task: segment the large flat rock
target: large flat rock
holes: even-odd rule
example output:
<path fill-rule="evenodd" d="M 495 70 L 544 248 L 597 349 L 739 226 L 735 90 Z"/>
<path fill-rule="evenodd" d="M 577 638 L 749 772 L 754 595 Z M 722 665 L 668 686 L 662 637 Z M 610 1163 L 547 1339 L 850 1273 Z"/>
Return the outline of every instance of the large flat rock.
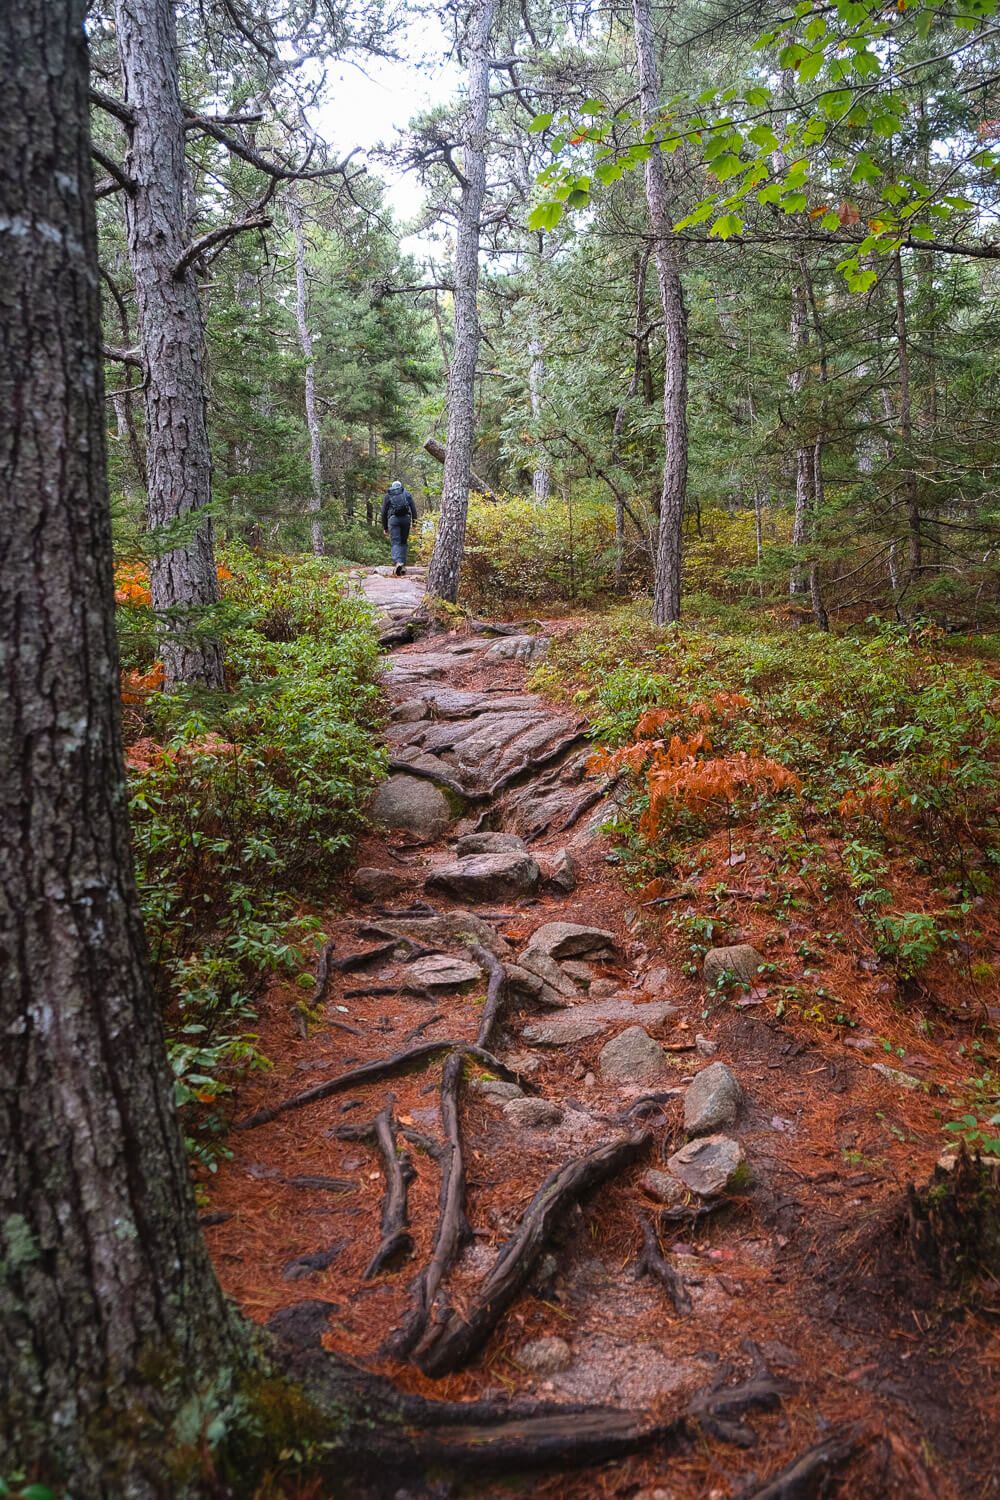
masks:
<path fill-rule="evenodd" d="M 508 852 L 470 855 L 438 868 L 425 880 L 425 889 L 465 900 L 506 900 L 533 893 L 539 882 L 540 874 L 538 865 L 528 853 Z"/>
<path fill-rule="evenodd" d="M 557 713 L 534 695 L 467 694 L 448 689 L 421 693 L 431 717 L 398 721 L 389 726 L 386 736 L 395 765 L 418 762 L 426 774 L 434 775 L 472 796 L 488 793 L 535 766 L 546 767 L 571 753 L 582 733 L 578 720 Z M 442 675 L 451 659 L 445 656 L 408 654 L 396 657 L 389 685 L 416 683 L 421 672 L 426 679 Z"/>
<path fill-rule="evenodd" d="M 522 1029 L 521 1036 L 524 1041 L 537 1046 L 567 1046 L 600 1034 L 612 1025 L 623 1021 L 644 1027 L 658 1027 L 676 1013 L 676 1007 L 665 1002 L 636 1003 L 624 998 L 577 1005 L 531 1023 Z"/>
<path fill-rule="evenodd" d="M 450 824 L 453 816 L 450 804 L 443 792 L 429 781 L 403 773 L 392 775 L 376 789 L 370 807 L 372 818 L 387 827 L 406 831 L 425 841 L 433 840 L 442 834 Z"/>

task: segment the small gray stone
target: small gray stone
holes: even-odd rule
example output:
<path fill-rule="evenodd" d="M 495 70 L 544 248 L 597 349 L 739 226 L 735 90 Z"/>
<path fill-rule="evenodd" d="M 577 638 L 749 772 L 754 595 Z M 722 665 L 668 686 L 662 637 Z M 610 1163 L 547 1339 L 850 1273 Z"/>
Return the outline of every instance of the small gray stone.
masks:
<path fill-rule="evenodd" d="M 581 960 L 571 960 L 564 960 L 561 966 L 564 972 L 577 982 L 589 987 L 593 979 L 593 971 L 589 964 Z"/>
<path fill-rule="evenodd" d="M 718 1044 L 714 1041 L 698 1033 L 695 1040 L 696 1042 L 696 1050 L 698 1054 L 703 1057 L 711 1057 L 718 1051 Z"/>
<path fill-rule="evenodd" d="M 547 1336 L 529 1341 L 520 1348 L 515 1357 L 517 1363 L 524 1369 L 536 1374 L 546 1375 L 556 1373 L 567 1368 L 572 1360 L 572 1351 L 569 1344 L 563 1339 L 557 1336 Z"/>
<path fill-rule="evenodd" d="M 918 1090 L 926 1087 L 921 1080 L 900 1070 L 883 1063 L 879 1062 L 872 1065 L 872 1070 L 878 1073 L 892 1083 L 909 1090 Z"/>
<path fill-rule="evenodd" d="M 516 1084 L 502 1080 L 486 1079 L 473 1080 L 472 1087 L 474 1091 L 486 1097 L 506 1102 L 524 1097 L 523 1092 Z"/>
<path fill-rule="evenodd" d="M 357 897 L 364 901 L 392 898 L 405 888 L 408 883 L 407 878 L 393 871 L 371 867 L 361 867 L 355 871 L 352 881 L 352 890 Z"/>
<path fill-rule="evenodd" d="M 455 846 L 456 854 L 460 857 L 474 854 L 493 853 L 526 852 L 527 847 L 524 840 L 515 835 L 501 832 L 486 831 L 467 834 L 458 839 Z"/>
<path fill-rule="evenodd" d="M 428 988 L 452 988 L 481 979 L 482 971 L 479 965 L 469 960 L 442 954 L 433 954 L 416 960 L 407 967 L 407 975 L 417 983 Z"/>
<path fill-rule="evenodd" d="M 606 1030 L 608 1023 L 592 1018 L 577 1019 L 571 1010 L 551 1021 L 543 1020 L 526 1026 L 521 1033 L 522 1039 L 532 1045 L 543 1046 L 561 1046 L 574 1045 Z"/>
<path fill-rule="evenodd" d="M 668 1074 L 668 1065 L 662 1049 L 641 1026 L 631 1026 L 607 1043 L 600 1053 L 599 1064 L 602 1077 L 607 1083 L 648 1084 L 660 1081 Z"/>
<path fill-rule="evenodd" d="M 615 980 L 602 978 L 592 981 L 589 992 L 591 998 L 595 1000 L 607 999 L 618 995 L 621 987 Z"/>
<path fill-rule="evenodd" d="M 560 1105 L 554 1101 L 533 1097 L 526 1097 L 510 1100 L 504 1107 L 504 1115 L 515 1126 L 530 1128 L 537 1128 L 560 1123 L 563 1117 L 563 1111 Z"/>
<path fill-rule="evenodd" d="M 667 1164 L 670 1172 L 686 1186 L 703 1198 L 714 1198 L 725 1190 L 745 1161 L 743 1150 L 737 1141 L 722 1135 L 711 1135 L 690 1142 L 671 1156 Z"/>
<path fill-rule="evenodd" d="M 390 828 L 406 831 L 425 841 L 433 840 L 445 831 L 452 819 L 452 810 L 443 792 L 429 781 L 403 774 L 393 774 L 377 788 L 372 800 L 370 810 L 374 820 Z"/>
<path fill-rule="evenodd" d="M 715 1062 L 699 1072 L 686 1091 L 684 1103 L 684 1123 L 686 1132 L 691 1136 L 709 1135 L 721 1128 L 734 1123 L 742 1098 L 742 1092 L 738 1081 L 725 1063 Z"/>
<path fill-rule="evenodd" d="M 391 711 L 390 718 L 394 723 L 409 723 L 423 721 L 429 717 L 429 706 L 426 700 L 421 698 L 406 700 L 395 704 Z"/>
<path fill-rule="evenodd" d="M 739 944 L 732 946 L 712 949 L 705 956 L 703 967 L 703 974 L 706 986 L 711 988 L 724 973 L 734 974 L 742 983 L 751 984 L 764 960 L 757 950 L 747 944 Z"/>
<path fill-rule="evenodd" d="M 425 881 L 426 889 L 469 900 L 501 900 L 533 893 L 538 886 L 540 875 L 537 863 L 527 853 L 513 852 L 472 855 L 443 866 L 432 873 Z"/>
<path fill-rule="evenodd" d="M 645 1171 L 640 1180 L 640 1186 L 650 1197 L 667 1206 L 675 1206 L 684 1202 L 687 1196 L 687 1191 L 683 1183 L 667 1172 L 654 1169 Z"/>
<path fill-rule="evenodd" d="M 642 976 L 642 986 L 650 993 L 656 993 L 661 990 L 670 988 L 673 980 L 673 976 L 668 968 L 660 966 L 646 971 Z"/>
<path fill-rule="evenodd" d="M 550 989 L 565 999 L 572 1000 L 580 994 L 579 986 L 562 968 L 560 964 L 541 950 L 534 949 L 529 946 L 519 955 L 519 965 L 543 980 Z"/>
<path fill-rule="evenodd" d="M 578 882 L 577 865 L 568 849 L 563 849 L 558 851 L 546 864 L 545 877 L 548 884 L 556 890 L 568 894 L 575 890 Z"/>

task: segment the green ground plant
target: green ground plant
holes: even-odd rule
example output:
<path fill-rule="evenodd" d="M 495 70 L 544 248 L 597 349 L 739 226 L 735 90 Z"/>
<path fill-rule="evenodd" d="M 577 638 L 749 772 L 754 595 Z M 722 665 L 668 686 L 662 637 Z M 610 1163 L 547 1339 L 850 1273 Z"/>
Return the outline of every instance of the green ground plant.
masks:
<path fill-rule="evenodd" d="M 150 949 L 167 1022 L 178 1103 L 190 1107 L 192 1150 L 211 1165 L 221 1127 L 215 1105 L 230 1087 L 234 1069 L 266 1066 L 253 1029 L 255 995 L 277 973 L 308 989 L 312 982 L 306 968 L 320 923 L 305 908 L 329 896 L 365 818 L 365 804 L 385 765 L 378 732 L 381 714 L 378 649 L 368 608 L 346 592 L 327 562 L 318 560 L 265 560 L 243 553 L 226 557 L 225 604 L 238 623 L 226 637 L 231 690 L 221 697 L 151 692 L 132 712 L 142 723 L 128 750 L 134 857 Z M 125 604 L 126 616 L 145 606 Z"/>

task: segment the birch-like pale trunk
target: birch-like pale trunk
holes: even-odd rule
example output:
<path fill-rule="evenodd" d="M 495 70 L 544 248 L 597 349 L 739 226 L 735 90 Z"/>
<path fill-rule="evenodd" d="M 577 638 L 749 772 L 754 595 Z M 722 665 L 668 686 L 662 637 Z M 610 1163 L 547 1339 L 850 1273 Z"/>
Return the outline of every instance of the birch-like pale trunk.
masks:
<path fill-rule="evenodd" d="M 135 117 L 128 131 L 125 169 L 136 187 L 123 195 L 128 250 L 135 288 L 139 348 L 143 364 L 148 491 L 148 522 L 155 544 L 157 531 L 184 526 L 183 537 L 154 556 L 151 566 L 152 601 L 162 623 L 161 650 L 168 682 L 224 687 L 223 658 L 220 640 L 198 632 L 201 612 L 219 600 L 211 521 L 199 516 L 211 499 L 211 462 L 207 424 L 202 319 L 194 267 L 177 268 L 189 244 L 185 194 L 185 130 L 179 87 L 176 23 L 172 0 L 115 0 L 116 36 L 125 101 Z"/>
<path fill-rule="evenodd" d="M 545 376 L 544 346 L 541 338 L 537 332 L 533 332 L 528 344 L 529 363 L 528 380 L 530 404 L 533 423 L 536 430 L 541 422 L 543 406 L 543 388 Z M 533 471 L 532 482 L 533 495 L 537 503 L 543 503 L 548 500 L 551 490 L 550 472 L 543 461 L 537 461 Z"/>
<path fill-rule="evenodd" d="M 665 337 L 665 362 L 663 400 L 665 455 L 660 504 L 654 582 L 653 614 L 655 623 L 664 624 L 679 620 L 681 608 L 682 527 L 686 495 L 688 460 L 687 402 L 688 354 L 687 314 L 676 241 L 673 233 L 667 177 L 662 153 L 654 147 L 645 164 L 645 191 L 656 264 Z M 640 115 L 643 132 L 656 128 L 659 105 L 659 74 L 649 0 L 633 0 L 633 19 L 639 77 Z"/>
<path fill-rule="evenodd" d="M 435 543 L 427 577 L 427 593 L 452 603 L 457 602 L 464 549 L 470 480 L 475 434 L 475 379 L 480 340 L 478 305 L 480 224 L 486 188 L 486 140 L 489 106 L 489 42 L 498 0 L 473 0 L 464 43 L 468 77 L 454 274 L 454 332 L 448 383 L 448 420 L 442 496 Z"/>
<path fill-rule="evenodd" d="M 321 433 L 316 400 L 316 365 L 312 335 L 309 327 L 306 264 L 306 244 L 302 206 L 294 194 L 289 194 L 287 211 L 295 242 L 296 312 L 297 331 L 304 362 L 304 402 L 310 449 L 311 492 L 307 508 L 313 515 L 311 526 L 312 549 L 315 555 L 322 556 L 325 550 L 320 515 L 322 508 L 323 487 Z"/>

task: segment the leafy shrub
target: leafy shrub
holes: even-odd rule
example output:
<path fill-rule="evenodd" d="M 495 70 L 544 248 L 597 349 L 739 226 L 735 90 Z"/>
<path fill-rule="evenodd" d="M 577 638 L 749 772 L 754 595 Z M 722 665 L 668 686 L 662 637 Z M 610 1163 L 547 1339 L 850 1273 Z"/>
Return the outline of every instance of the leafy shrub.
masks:
<path fill-rule="evenodd" d="M 265 562 L 244 555 L 225 584 L 227 600 L 242 623 L 227 635 L 226 654 L 233 690 L 220 701 L 179 692 L 149 696 L 142 710 L 143 732 L 128 748 L 134 854 L 148 937 L 167 1017 L 179 1102 L 208 1105 L 225 1090 L 224 1069 L 262 1064 L 252 1036 L 253 996 L 274 972 L 300 975 L 318 923 L 298 913 L 302 901 L 327 895 L 364 820 L 365 803 L 385 764 L 377 732 L 380 715 L 379 654 L 369 612 L 361 600 L 348 597 L 322 560 Z M 202 1131 L 216 1128 L 211 1116 Z"/>
<path fill-rule="evenodd" d="M 571 507 L 556 499 L 543 504 L 519 497 L 507 497 L 493 503 L 474 495 L 470 497 L 462 583 L 463 599 L 477 607 L 534 607 L 589 602 L 611 592 L 614 586 L 615 542 L 613 508 L 606 502 L 576 500 Z M 423 517 L 420 528 L 421 555 L 428 555 L 433 543 L 435 515 Z"/>

